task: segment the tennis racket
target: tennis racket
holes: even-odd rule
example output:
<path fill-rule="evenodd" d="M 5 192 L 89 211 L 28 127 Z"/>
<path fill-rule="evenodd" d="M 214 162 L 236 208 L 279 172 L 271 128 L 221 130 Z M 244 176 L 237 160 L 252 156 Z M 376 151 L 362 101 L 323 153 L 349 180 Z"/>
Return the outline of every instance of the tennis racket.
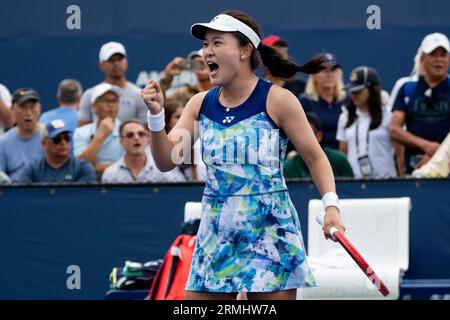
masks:
<path fill-rule="evenodd" d="M 336 227 L 330 227 L 330 235 L 333 239 L 337 240 L 357 264 L 382 295 L 385 297 L 389 295 L 389 290 L 383 282 L 359 252 L 352 244 L 345 235 L 340 232 Z M 323 217 L 324 219 L 324 215 L 317 215 L 316 220 L 323 228 L 324 224 Z"/>

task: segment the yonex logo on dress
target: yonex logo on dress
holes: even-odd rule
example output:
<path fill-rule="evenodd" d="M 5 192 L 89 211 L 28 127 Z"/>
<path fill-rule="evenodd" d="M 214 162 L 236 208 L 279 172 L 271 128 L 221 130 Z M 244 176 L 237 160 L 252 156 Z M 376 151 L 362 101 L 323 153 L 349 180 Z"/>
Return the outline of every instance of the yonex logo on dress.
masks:
<path fill-rule="evenodd" d="M 233 116 L 226 116 L 224 120 L 223 119 L 223 123 L 231 123 L 232 121 L 235 117 Z"/>
<path fill-rule="evenodd" d="M 259 165 L 271 170 L 279 170 L 281 162 L 280 159 L 280 134 L 278 129 L 266 128 L 247 128 L 236 126 L 218 129 L 213 126 L 206 125 L 202 123 L 195 122 L 195 127 L 202 126 L 201 130 L 194 130 L 194 137 L 192 137 L 190 131 L 185 129 L 179 128 L 173 130 L 171 135 L 179 141 L 172 150 L 171 157 L 173 164 L 179 164 L 182 162 L 185 164 L 197 164 L 202 160 L 206 165 L 241 164 Z M 196 141 L 200 132 L 202 139 L 202 144 L 201 157 L 191 157 L 192 148 L 191 141 Z M 235 118 L 231 115 L 229 120 L 230 122 Z"/>

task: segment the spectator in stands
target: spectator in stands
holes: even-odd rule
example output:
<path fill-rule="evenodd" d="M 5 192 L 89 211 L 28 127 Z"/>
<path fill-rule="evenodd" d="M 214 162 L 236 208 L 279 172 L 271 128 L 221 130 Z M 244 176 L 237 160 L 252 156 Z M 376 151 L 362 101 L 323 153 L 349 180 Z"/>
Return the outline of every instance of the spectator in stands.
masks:
<path fill-rule="evenodd" d="M 0 170 L 7 174 L 13 183 L 19 179 L 22 170 L 29 164 L 36 160 L 40 159 L 43 155 L 43 150 L 41 142 L 41 127 L 38 120 L 41 110 L 40 98 L 37 92 L 30 88 L 21 88 L 14 92 L 12 99 L 12 110 L 13 116 L 17 125 L 14 129 L 11 129 L 0 137 Z"/>
<path fill-rule="evenodd" d="M 64 120 L 65 124 L 69 129 L 72 135 L 72 137 L 77 126 L 78 116 L 78 111 L 80 103 L 80 99 L 82 94 L 82 88 L 81 83 L 74 79 L 65 79 L 60 82 L 58 87 L 57 96 L 59 107 L 48 111 L 43 113 L 40 118 L 40 123 L 44 124 L 44 125 L 53 120 L 60 119 Z"/>
<path fill-rule="evenodd" d="M 271 82 L 292 92 L 297 97 L 304 92 L 306 83 L 301 79 L 296 76 L 288 79 L 277 77 L 272 75 L 266 67 L 264 73 L 264 77 Z M 286 39 L 284 39 L 277 35 L 270 35 L 262 40 L 263 44 L 274 47 L 284 58 L 289 58 L 288 47 L 288 43 Z"/>
<path fill-rule="evenodd" d="M 362 66 L 354 69 L 351 73 L 350 78 L 349 90 L 351 98 L 346 105 L 346 110 L 340 115 L 338 125 L 337 138 L 340 142 L 340 151 L 346 154 L 351 165 L 356 178 L 387 178 L 397 176 L 394 159 L 394 148 L 389 135 L 389 129 L 391 117 L 391 113 L 382 104 L 380 80 L 378 73 L 375 69 L 366 66 Z"/>
<path fill-rule="evenodd" d="M 414 62 L 413 68 L 410 75 L 401 78 L 397 80 L 392 89 L 387 105 L 387 110 L 392 111 L 393 106 L 399 90 L 406 82 L 413 81 L 417 81 L 419 77 L 424 75 L 423 66 L 421 61 L 421 57 L 423 53 L 422 46 L 419 46 L 416 54 L 413 60 Z M 405 146 L 397 141 L 393 140 L 393 143 L 396 150 L 396 163 L 398 170 L 399 176 L 404 176 L 406 170 L 405 165 Z"/>
<path fill-rule="evenodd" d="M 339 149 L 339 144 L 336 138 L 337 125 L 342 109 L 346 95 L 344 89 L 343 78 L 343 74 L 339 64 L 335 56 L 330 53 L 326 53 L 328 67 L 324 70 L 314 75 L 310 75 L 306 86 L 306 90 L 304 94 L 300 96 L 300 101 L 303 107 L 306 112 L 312 112 L 317 114 L 322 124 L 323 138 L 323 145 L 335 149 Z"/>
<path fill-rule="evenodd" d="M 406 172 L 411 173 L 415 168 L 419 168 L 431 158 L 450 131 L 450 81 L 447 75 L 449 64 L 449 54 L 450 46 L 448 38 L 444 35 L 439 33 L 434 33 L 426 36 L 423 40 L 421 46 L 423 52 L 420 58 L 424 73 L 416 80 L 412 80 L 403 84 L 394 99 L 391 129 L 391 138 L 405 146 L 405 156 Z"/>
<path fill-rule="evenodd" d="M 96 172 L 101 173 L 111 164 L 119 159 L 123 153 L 123 149 L 120 143 L 119 129 L 121 122 L 117 118 L 119 107 L 119 101 L 121 94 L 121 90 L 116 86 L 106 83 L 101 83 L 92 89 L 90 96 L 92 108 L 97 120 L 93 123 L 85 125 L 76 129 L 74 135 L 74 155 L 78 158 L 89 162 L 93 164 Z"/>
<path fill-rule="evenodd" d="M 0 136 L 4 133 L 5 129 L 10 129 L 13 125 L 13 116 L 11 110 L 10 111 L 11 105 L 11 95 L 9 91 L 4 85 L 0 84 Z"/>
<path fill-rule="evenodd" d="M 145 123 L 146 119 L 147 110 L 143 101 L 140 95 L 140 88 L 134 84 L 126 80 L 126 72 L 128 68 L 128 60 L 127 53 L 123 45 L 117 42 L 107 42 L 101 48 L 99 54 L 99 67 L 105 77 L 104 83 L 115 85 L 121 89 L 121 95 L 119 109 L 117 118 L 123 122 L 129 119 L 136 118 Z M 91 97 L 93 88 L 90 88 L 81 96 L 80 107 L 78 115 L 78 126 L 90 123 L 96 120 L 91 108 Z"/>
<path fill-rule="evenodd" d="M 42 142 L 45 152 L 45 154 L 43 158 L 27 166 L 23 171 L 19 179 L 20 183 L 35 183 L 44 182 L 51 183 L 78 182 L 96 182 L 96 176 L 92 164 L 72 157 L 70 152 L 71 136 L 70 130 L 62 119 L 55 119 L 47 123 L 42 134 Z"/>
<path fill-rule="evenodd" d="M 149 182 L 154 182 L 158 180 L 159 171 L 154 164 L 152 158 L 147 156 L 146 152 L 146 148 L 148 144 L 147 133 L 143 124 L 137 120 L 130 119 L 122 123 L 119 129 L 120 141 L 124 150 L 124 155 L 105 170 L 102 176 L 102 182 L 111 183 Z"/>
<path fill-rule="evenodd" d="M 191 52 L 186 59 L 180 57 L 176 57 L 167 65 L 163 74 L 160 80 L 163 92 L 166 96 L 166 101 L 177 100 L 181 102 L 184 107 L 190 98 L 199 92 L 206 91 L 212 88 L 212 85 L 210 81 L 208 68 L 203 60 L 202 49 Z M 175 76 L 179 75 L 184 71 L 191 71 L 195 73 L 196 78 L 196 82 L 193 86 L 186 84 L 174 90 L 169 90 L 170 87 Z"/>
<path fill-rule="evenodd" d="M 353 170 L 345 155 L 338 151 L 322 145 L 322 147 L 330 163 L 335 177 L 353 177 Z M 294 178 L 311 178 L 311 175 L 307 166 L 301 157 L 294 151 L 292 151 L 293 155 L 286 162 L 284 168 L 284 173 L 285 177 Z M 316 114 L 307 112 L 306 115 L 309 123 L 319 143 L 321 143 L 323 139 L 323 134 L 319 117 Z"/>
<path fill-rule="evenodd" d="M 185 182 L 190 180 L 177 168 L 169 172 L 164 172 L 159 171 L 154 162 L 148 143 L 148 138 L 146 129 L 142 123 L 137 120 L 129 120 L 121 124 L 119 131 L 120 133 L 120 141 L 125 152 L 121 158 L 106 169 L 102 176 L 102 182 L 109 183 L 153 182 Z"/>

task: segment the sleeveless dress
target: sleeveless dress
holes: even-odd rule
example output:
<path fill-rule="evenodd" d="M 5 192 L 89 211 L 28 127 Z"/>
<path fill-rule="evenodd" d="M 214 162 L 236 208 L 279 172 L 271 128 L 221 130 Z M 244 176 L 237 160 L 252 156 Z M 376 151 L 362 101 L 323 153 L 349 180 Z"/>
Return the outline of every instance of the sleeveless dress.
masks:
<path fill-rule="evenodd" d="M 207 179 L 202 201 L 202 215 L 186 290 L 193 291 L 231 293 L 236 292 L 271 292 L 304 287 L 312 287 L 316 285 L 306 260 L 304 246 L 297 213 L 290 199 L 282 171 L 288 139 L 272 120 L 266 110 L 267 95 L 272 84 L 260 78 L 252 93 L 244 103 L 237 107 L 227 108 L 219 103 L 220 87 L 213 88 L 205 95 L 198 117 L 203 160 L 207 167 Z"/>

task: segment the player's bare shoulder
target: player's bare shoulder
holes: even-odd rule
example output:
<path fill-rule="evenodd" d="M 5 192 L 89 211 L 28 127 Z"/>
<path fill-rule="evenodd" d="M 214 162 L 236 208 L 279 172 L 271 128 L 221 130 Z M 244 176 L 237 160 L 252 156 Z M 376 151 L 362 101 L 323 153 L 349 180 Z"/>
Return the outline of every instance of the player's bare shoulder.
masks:
<path fill-rule="evenodd" d="M 273 118 L 275 122 L 280 123 L 282 122 L 282 118 L 289 114 L 296 109 L 301 108 L 300 102 L 297 97 L 288 90 L 274 84 L 270 89 L 268 95 L 266 105 L 267 111 L 272 118 Z"/>
<path fill-rule="evenodd" d="M 192 116 L 197 120 L 200 110 L 201 106 L 203 102 L 204 98 L 208 92 L 209 91 L 203 91 L 205 92 L 200 92 L 194 95 L 188 102 L 185 107 L 184 112 Z"/>

